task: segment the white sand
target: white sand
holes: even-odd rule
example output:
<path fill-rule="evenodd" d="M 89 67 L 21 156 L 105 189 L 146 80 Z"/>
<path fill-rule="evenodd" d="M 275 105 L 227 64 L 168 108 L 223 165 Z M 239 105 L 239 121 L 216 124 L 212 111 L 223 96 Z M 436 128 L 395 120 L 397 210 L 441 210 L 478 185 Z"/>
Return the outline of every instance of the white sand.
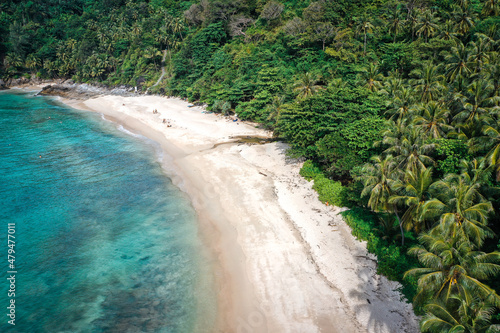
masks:
<path fill-rule="evenodd" d="M 231 141 L 232 137 L 244 135 L 269 136 L 268 132 L 256 128 L 250 124 L 229 121 L 213 114 L 204 114 L 199 107 L 188 108 L 188 103 L 181 100 L 150 96 L 132 97 L 105 96 L 84 101 L 64 101 L 76 108 L 94 110 L 138 133 L 159 142 L 167 153 L 165 170 L 177 185 L 190 196 L 198 213 L 203 237 L 216 256 L 214 262 L 218 293 L 218 332 L 377 332 L 418 332 L 418 325 L 410 304 L 400 301 L 400 294 L 394 290 L 399 286 L 376 274 L 375 258 L 367 253 L 365 244 L 356 240 L 338 213 L 341 209 L 322 205 L 310 184 L 298 174 L 301 164 L 285 158 L 286 145 L 282 143 L 255 145 L 230 143 L 214 146 L 219 143 Z M 164 118 L 170 120 L 171 128 L 161 122 Z M 158 109 L 159 115 L 153 115 L 152 109 Z"/>

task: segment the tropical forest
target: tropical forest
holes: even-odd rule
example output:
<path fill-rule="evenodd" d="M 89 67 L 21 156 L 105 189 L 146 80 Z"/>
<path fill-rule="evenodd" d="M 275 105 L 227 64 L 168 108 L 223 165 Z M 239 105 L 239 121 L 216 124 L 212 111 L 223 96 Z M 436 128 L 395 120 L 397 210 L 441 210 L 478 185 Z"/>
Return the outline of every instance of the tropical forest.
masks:
<path fill-rule="evenodd" d="M 210 111 L 252 121 L 273 132 L 275 139 L 289 143 L 289 156 L 304 159 L 301 175 L 312 182 L 324 204 L 350 208 L 342 213 L 356 238 L 367 241 L 368 250 L 377 256 L 378 273 L 402 284 L 401 292 L 419 317 L 421 332 L 500 332 L 500 0 L 281 0 L 207 0 L 195 1 L 157 0 L 5 0 L 0 3 L 0 78 L 5 82 L 22 78 L 29 80 L 65 79 L 107 87 L 137 87 L 138 93 L 181 97 Z"/>

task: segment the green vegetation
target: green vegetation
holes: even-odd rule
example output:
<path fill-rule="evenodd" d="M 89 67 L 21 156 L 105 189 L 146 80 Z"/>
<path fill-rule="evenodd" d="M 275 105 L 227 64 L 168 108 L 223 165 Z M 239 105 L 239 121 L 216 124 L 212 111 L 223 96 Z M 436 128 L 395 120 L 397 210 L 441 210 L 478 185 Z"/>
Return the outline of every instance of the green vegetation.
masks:
<path fill-rule="evenodd" d="M 308 159 L 302 170 L 303 176 L 313 181 L 322 201 L 354 208 L 344 214 L 355 235 L 368 241 L 368 249 L 379 257 L 379 272 L 403 283 L 403 290 L 423 316 L 420 329 L 425 332 L 489 332 L 499 329 L 500 255 L 500 191 L 500 3 L 495 0 L 426 1 L 398 0 L 369 1 L 223 0 L 180 1 L 170 0 L 33 0 L 29 1 L 7 0 L 0 3 L 0 75 L 3 79 L 24 77 L 71 78 L 75 81 L 134 86 L 144 91 L 158 80 L 163 66 L 167 74 L 150 92 L 186 97 L 191 101 L 206 103 L 214 112 L 237 113 L 240 118 L 257 121 L 291 144 L 291 153 Z"/>

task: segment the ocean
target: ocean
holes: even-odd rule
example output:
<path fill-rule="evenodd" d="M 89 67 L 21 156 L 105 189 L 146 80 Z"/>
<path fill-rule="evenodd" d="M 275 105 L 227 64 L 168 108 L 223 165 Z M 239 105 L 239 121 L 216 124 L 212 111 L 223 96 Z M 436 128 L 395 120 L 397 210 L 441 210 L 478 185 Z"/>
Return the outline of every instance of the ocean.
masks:
<path fill-rule="evenodd" d="M 156 144 L 141 136 L 131 135 L 117 125 L 102 119 L 100 114 L 68 108 L 52 98 L 34 96 L 34 92 L 12 91 L 0 92 L 0 283 L 0 332 L 121 332 L 184 332 L 209 331 L 214 323 L 216 303 L 210 264 L 199 236 L 196 215 L 187 197 L 173 185 L 162 169 L 160 148 Z"/>

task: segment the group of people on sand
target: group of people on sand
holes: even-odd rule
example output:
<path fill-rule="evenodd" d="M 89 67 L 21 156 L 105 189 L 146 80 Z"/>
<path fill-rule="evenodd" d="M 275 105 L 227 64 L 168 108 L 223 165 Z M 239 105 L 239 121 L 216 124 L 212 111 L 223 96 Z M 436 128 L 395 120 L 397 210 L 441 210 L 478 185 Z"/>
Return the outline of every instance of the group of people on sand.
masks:
<path fill-rule="evenodd" d="M 170 120 L 168 120 L 164 118 L 162 121 L 163 124 L 167 124 L 167 127 L 172 127 L 171 123 L 170 125 Z M 157 109 L 153 109 L 153 114 L 159 114 L 158 110 Z"/>
<path fill-rule="evenodd" d="M 170 120 L 168 120 L 164 118 L 162 122 L 165 124 L 167 124 L 167 127 L 172 127 L 171 123 L 170 125 Z"/>

